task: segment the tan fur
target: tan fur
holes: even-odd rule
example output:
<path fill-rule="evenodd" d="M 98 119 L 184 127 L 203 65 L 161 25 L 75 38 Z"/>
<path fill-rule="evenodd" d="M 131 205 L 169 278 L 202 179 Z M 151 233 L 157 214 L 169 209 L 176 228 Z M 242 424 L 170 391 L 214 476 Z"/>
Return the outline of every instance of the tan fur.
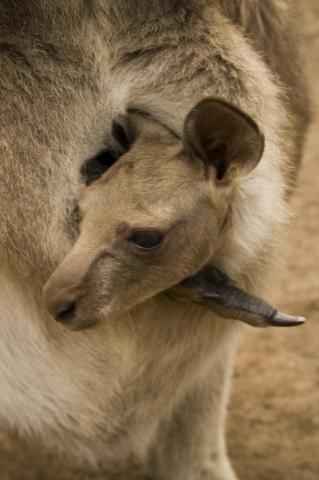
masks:
<path fill-rule="evenodd" d="M 63 330 L 45 312 L 42 296 L 43 284 L 73 244 L 76 234 L 73 210 L 84 187 L 79 174 L 83 163 L 112 141 L 110 135 L 112 119 L 129 108 L 141 109 L 180 134 L 186 114 L 196 101 L 207 95 L 224 98 L 244 110 L 256 120 L 265 134 L 266 146 L 262 160 L 252 175 L 239 183 L 232 202 L 234 225 L 231 235 L 214 262 L 242 285 L 258 289 L 276 257 L 283 224 L 287 218 L 286 193 L 287 173 L 298 143 L 291 132 L 295 114 L 282 99 L 282 86 L 255 47 L 214 1 L 172 1 L 132 2 L 36 0 L 14 2 L 3 0 L 1 4 L 0 67 L 0 179 L 0 204 L 3 212 L 0 227 L 0 343 L 0 422 L 3 428 L 25 437 L 39 437 L 53 451 L 96 466 L 103 464 L 111 471 L 120 463 L 122 468 L 137 463 L 147 466 L 155 479 L 194 480 L 201 478 L 228 480 L 235 478 L 227 459 L 223 434 L 228 373 L 237 330 L 233 324 L 213 318 L 199 307 L 183 307 L 161 297 L 147 302 L 116 324 L 101 323 L 90 330 L 75 333 Z"/>

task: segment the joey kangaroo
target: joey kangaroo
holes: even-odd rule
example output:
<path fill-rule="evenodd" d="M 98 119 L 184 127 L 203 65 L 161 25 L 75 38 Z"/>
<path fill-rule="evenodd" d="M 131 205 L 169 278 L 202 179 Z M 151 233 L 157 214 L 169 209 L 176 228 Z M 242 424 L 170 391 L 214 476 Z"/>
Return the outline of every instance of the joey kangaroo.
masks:
<path fill-rule="evenodd" d="M 139 114 L 130 115 L 123 120 L 123 124 L 114 123 L 113 131 L 122 148 L 133 142 L 132 148 L 105 174 L 85 191 L 80 202 L 81 214 L 80 235 L 71 251 L 50 278 L 45 288 L 45 298 L 48 309 L 54 318 L 71 328 L 78 329 L 92 325 L 98 320 L 107 321 L 117 313 L 117 322 L 122 322 L 119 316 L 141 302 L 174 285 L 197 271 L 215 255 L 231 217 L 229 209 L 235 184 L 239 177 L 248 175 L 258 164 L 263 151 L 264 139 L 255 122 L 237 109 L 221 101 L 207 98 L 194 107 L 186 117 L 182 140 L 154 121 Z M 278 318 L 270 306 L 265 313 L 270 310 L 270 318 L 259 315 L 261 302 L 235 289 L 238 314 L 230 294 L 235 291 L 228 282 L 224 287 L 219 273 L 219 304 L 215 305 L 210 298 L 216 294 L 210 272 L 209 281 L 209 304 L 216 313 L 240 319 L 255 326 L 276 325 L 282 326 L 302 323 L 301 319 L 288 316 Z M 225 309 L 223 288 L 228 291 L 227 304 L 233 310 Z M 183 282 L 184 287 L 194 285 L 195 278 Z"/>
<path fill-rule="evenodd" d="M 222 233 L 226 226 L 234 183 L 238 177 L 249 174 L 258 164 L 263 150 L 263 137 L 254 121 L 235 108 L 214 99 L 207 99 L 197 104 L 186 117 L 182 141 L 162 126 L 152 120 L 137 114 L 128 116 L 124 125 L 115 124 L 114 134 L 126 144 L 133 142 L 132 148 L 107 172 L 84 192 L 80 203 L 81 213 L 80 235 L 71 251 L 49 280 L 45 290 L 46 301 L 50 313 L 58 320 L 71 327 L 80 328 L 96 320 L 95 312 L 101 310 L 102 322 L 114 313 L 124 313 L 139 303 L 176 284 L 184 278 L 198 271 L 214 254 Z"/>
<path fill-rule="evenodd" d="M 217 250 L 214 235 L 211 243 L 212 263 L 248 292 L 258 292 L 281 255 L 280 241 L 288 216 L 287 196 L 292 184 L 292 175 L 300 155 L 306 117 L 302 81 L 292 41 L 295 31 L 288 0 L 256 1 L 180 0 L 144 1 L 77 0 L 73 2 L 31 0 L 16 2 L 1 0 L 0 55 L 0 203 L 2 210 L 0 229 L 0 385 L 0 424 L 2 429 L 24 438 L 39 438 L 51 451 L 70 457 L 76 464 L 105 469 L 110 472 L 133 471 L 136 465 L 154 479 L 196 480 L 200 478 L 230 480 L 236 479 L 227 456 L 223 430 L 232 357 L 240 324 L 225 321 L 199 305 L 177 302 L 166 295 L 154 295 L 153 287 L 144 285 L 146 301 L 121 315 L 121 321 L 99 321 L 92 328 L 75 332 L 69 331 L 47 313 L 42 295 L 43 287 L 67 253 L 77 244 L 78 228 L 76 206 L 85 186 L 81 173 L 84 163 L 95 158 L 102 164 L 113 163 L 116 144 L 112 134 L 113 121 L 130 110 L 142 111 L 180 138 L 187 115 L 198 101 L 211 96 L 230 102 L 253 118 L 265 136 L 265 149 L 257 166 L 247 175 L 239 176 L 231 185 L 230 205 L 233 221 Z M 205 255 L 189 266 L 186 275 L 208 260 Z M 271 38 L 277 38 L 276 48 L 265 51 Z M 187 166 L 193 172 L 204 164 L 195 161 Z M 83 316 L 74 318 L 86 325 L 92 320 Z M 89 260 L 90 244 L 83 260 Z M 128 138 L 127 150 L 135 147 Z M 98 279 L 98 274 L 92 269 L 92 278 Z"/>

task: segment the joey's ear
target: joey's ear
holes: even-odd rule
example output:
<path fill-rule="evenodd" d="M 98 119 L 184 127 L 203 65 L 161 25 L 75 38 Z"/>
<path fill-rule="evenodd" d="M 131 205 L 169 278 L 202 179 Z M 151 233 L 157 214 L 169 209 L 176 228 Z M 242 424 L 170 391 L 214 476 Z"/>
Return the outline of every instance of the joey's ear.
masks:
<path fill-rule="evenodd" d="M 183 137 L 184 147 L 187 153 L 200 159 L 204 162 L 206 172 L 216 180 L 228 182 L 237 176 L 247 174 L 256 167 L 262 155 L 264 146 L 264 138 L 257 125 L 253 119 L 235 107 L 223 101 L 212 98 L 207 98 L 198 103 L 190 112 L 185 119 Z"/>
<path fill-rule="evenodd" d="M 135 124 L 133 120 L 130 115 L 120 115 L 117 119 L 113 121 L 112 128 L 112 136 L 123 153 L 127 152 L 135 141 L 137 136 L 137 129 Z"/>

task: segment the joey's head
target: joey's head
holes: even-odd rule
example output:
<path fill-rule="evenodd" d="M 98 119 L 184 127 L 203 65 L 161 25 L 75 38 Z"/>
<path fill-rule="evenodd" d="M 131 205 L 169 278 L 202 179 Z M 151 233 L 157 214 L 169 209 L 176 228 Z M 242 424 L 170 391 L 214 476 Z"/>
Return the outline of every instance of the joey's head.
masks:
<path fill-rule="evenodd" d="M 253 120 L 232 106 L 221 101 L 208 98 L 196 105 L 186 117 L 182 138 L 177 137 L 167 129 L 151 119 L 139 114 L 129 114 L 114 124 L 113 135 L 127 152 L 101 177 L 87 188 L 80 201 L 80 234 L 72 249 L 53 273 L 44 289 L 44 297 L 47 308 L 55 319 L 74 329 L 84 328 L 112 316 L 121 314 L 143 301 L 175 285 L 185 278 L 195 273 L 208 262 L 216 249 L 223 229 L 226 223 L 233 188 L 237 178 L 248 173 L 255 168 L 261 158 L 263 147 L 263 138 Z"/>

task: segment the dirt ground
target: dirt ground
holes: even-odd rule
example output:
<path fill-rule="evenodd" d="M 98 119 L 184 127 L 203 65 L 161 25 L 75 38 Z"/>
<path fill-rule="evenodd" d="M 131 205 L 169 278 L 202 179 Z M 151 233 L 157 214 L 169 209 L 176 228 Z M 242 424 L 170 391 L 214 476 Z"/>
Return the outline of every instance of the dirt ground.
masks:
<path fill-rule="evenodd" d="M 279 307 L 287 312 L 307 316 L 307 325 L 294 329 L 271 329 L 264 331 L 252 330 L 240 345 L 228 423 L 230 456 L 241 480 L 319 480 L 319 474 L 319 0 L 308 0 L 302 3 L 307 5 L 306 24 L 306 46 L 304 54 L 307 58 L 313 108 L 313 121 L 309 131 L 303 164 L 293 205 L 295 216 L 287 248 L 287 264 L 274 285 L 273 297 Z"/>
<path fill-rule="evenodd" d="M 313 122 L 309 131 L 302 170 L 299 179 L 299 186 L 293 201 L 295 216 L 287 249 L 287 265 L 274 285 L 273 299 L 282 310 L 307 317 L 307 325 L 294 329 L 250 330 L 240 345 L 229 410 L 228 429 L 229 452 L 240 480 L 319 480 L 319 206 L 319 86 L 319 0 L 305 0 L 307 8 L 305 27 L 306 31 L 306 44 L 305 55 L 307 59 L 313 107 Z M 24 474 L 22 479 L 43 480 L 43 463 L 36 475 L 26 473 L 30 466 L 30 457 L 26 449 L 19 461 L 12 446 L 0 435 L 1 457 L 6 451 L 6 463 L 12 464 L 12 472 L 0 472 L 0 480 L 22 480 L 13 465 L 18 461 Z M 65 469 L 57 471 L 50 463 L 50 458 L 46 458 L 44 463 L 50 466 L 47 478 L 63 480 L 83 480 L 89 477 L 83 472 L 69 472 Z"/>

